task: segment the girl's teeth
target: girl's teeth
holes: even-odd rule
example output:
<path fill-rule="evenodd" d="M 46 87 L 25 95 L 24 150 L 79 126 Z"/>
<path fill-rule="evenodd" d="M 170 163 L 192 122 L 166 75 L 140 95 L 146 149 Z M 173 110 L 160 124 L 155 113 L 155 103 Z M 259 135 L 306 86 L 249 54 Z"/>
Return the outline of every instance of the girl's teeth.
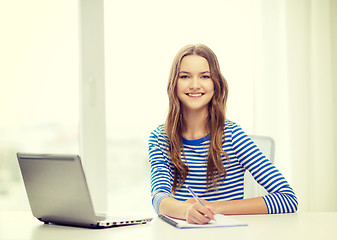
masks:
<path fill-rule="evenodd" d="M 187 94 L 190 96 L 194 97 L 198 97 L 202 95 L 203 94 Z"/>

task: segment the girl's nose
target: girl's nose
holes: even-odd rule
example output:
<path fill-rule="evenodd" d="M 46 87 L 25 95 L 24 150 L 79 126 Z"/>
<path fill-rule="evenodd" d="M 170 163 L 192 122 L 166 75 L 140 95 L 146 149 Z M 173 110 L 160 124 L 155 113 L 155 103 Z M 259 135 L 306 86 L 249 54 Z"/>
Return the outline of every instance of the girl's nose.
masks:
<path fill-rule="evenodd" d="M 191 79 L 189 88 L 192 89 L 200 89 L 200 82 L 198 78 L 196 77 L 192 77 Z"/>

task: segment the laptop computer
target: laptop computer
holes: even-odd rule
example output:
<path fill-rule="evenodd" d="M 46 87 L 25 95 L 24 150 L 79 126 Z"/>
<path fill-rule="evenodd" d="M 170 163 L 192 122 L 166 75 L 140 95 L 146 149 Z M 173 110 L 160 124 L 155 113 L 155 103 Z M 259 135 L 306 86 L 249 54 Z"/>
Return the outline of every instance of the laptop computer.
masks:
<path fill-rule="evenodd" d="M 144 224 L 151 221 L 153 218 L 138 218 L 134 219 L 124 218 L 115 218 L 101 216 L 97 216 L 95 213 L 81 161 L 80 157 L 76 155 L 46 154 L 39 154 L 17 153 L 18 160 L 25 186 L 33 216 L 45 223 L 49 223 L 65 225 L 86 227 L 93 228 L 99 228 L 138 224 Z"/>

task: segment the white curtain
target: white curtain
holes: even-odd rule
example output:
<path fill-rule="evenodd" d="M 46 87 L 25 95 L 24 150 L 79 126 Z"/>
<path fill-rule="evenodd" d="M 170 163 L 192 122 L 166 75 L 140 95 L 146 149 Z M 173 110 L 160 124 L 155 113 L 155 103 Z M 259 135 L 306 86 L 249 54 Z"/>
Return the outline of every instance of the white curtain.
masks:
<path fill-rule="evenodd" d="M 257 14 L 259 25 L 257 34 L 256 73 L 255 80 L 254 131 L 273 136 L 276 142 L 276 164 L 290 181 L 299 199 L 299 211 L 337 211 L 337 179 L 336 175 L 337 167 L 337 129 L 336 125 L 337 115 L 337 33 L 337 1 L 331 0 L 260 0 L 260 10 Z"/>

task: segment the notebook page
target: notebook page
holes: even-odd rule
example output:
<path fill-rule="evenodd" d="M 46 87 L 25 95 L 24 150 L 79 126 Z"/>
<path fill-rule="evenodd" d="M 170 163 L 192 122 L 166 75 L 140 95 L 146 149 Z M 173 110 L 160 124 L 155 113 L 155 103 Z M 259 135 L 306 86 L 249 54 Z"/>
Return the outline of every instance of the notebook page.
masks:
<path fill-rule="evenodd" d="M 217 221 L 212 221 L 206 224 L 198 225 L 200 224 L 192 224 L 188 223 L 184 220 L 177 219 L 170 217 L 166 216 L 164 216 L 177 224 L 175 226 L 178 228 L 205 228 L 224 227 L 229 227 L 244 226 L 248 226 L 247 224 L 238 220 L 233 217 L 228 216 L 220 214 L 213 215 L 216 220 Z"/>

